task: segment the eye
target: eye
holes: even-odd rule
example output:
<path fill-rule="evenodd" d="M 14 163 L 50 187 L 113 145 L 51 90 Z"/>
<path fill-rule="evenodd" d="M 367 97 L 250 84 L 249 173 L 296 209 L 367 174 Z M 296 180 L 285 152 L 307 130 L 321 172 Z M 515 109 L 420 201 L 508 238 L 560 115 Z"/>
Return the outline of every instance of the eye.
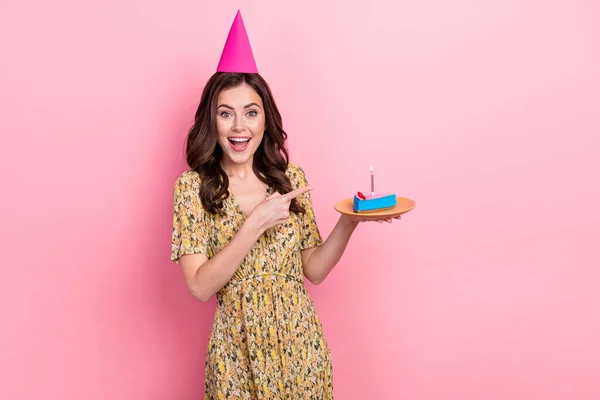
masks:
<path fill-rule="evenodd" d="M 220 113 L 220 116 L 224 118 L 230 117 L 232 115 L 228 112 L 224 111 Z"/>
<path fill-rule="evenodd" d="M 253 110 L 251 111 L 249 111 L 247 115 L 251 117 L 253 117 L 257 116 L 257 112 Z"/>

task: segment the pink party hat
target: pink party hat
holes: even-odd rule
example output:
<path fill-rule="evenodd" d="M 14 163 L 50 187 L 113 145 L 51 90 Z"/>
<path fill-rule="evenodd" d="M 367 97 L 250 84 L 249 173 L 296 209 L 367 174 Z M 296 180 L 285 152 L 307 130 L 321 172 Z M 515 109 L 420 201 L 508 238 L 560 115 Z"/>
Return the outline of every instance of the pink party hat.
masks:
<path fill-rule="evenodd" d="M 253 54 L 240 11 L 238 11 L 232 25 L 226 42 L 217 68 L 217 72 L 230 72 L 253 73 L 258 73 L 258 71 Z"/>

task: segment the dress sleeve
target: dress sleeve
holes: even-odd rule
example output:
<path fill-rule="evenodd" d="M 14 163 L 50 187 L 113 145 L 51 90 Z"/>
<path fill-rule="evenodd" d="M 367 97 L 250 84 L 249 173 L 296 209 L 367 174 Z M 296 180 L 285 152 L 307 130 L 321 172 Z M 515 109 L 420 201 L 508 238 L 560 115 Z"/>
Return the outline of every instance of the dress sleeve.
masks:
<path fill-rule="evenodd" d="M 304 208 L 306 212 L 300 216 L 301 226 L 301 232 L 300 249 L 302 250 L 322 245 L 323 241 L 317 224 L 312 204 L 310 191 L 297 197 L 300 203 Z M 296 177 L 296 188 L 307 186 L 308 183 L 303 169 L 298 166 L 294 166 L 294 174 Z"/>
<path fill-rule="evenodd" d="M 191 254 L 204 254 L 210 258 L 208 236 L 206 224 L 206 213 L 202 206 L 198 193 L 199 181 L 196 177 L 194 172 L 190 171 L 186 171 L 176 181 L 173 192 L 173 220 L 172 235 L 171 260 L 179 265 L 179 260 L 182 255 Z"/>

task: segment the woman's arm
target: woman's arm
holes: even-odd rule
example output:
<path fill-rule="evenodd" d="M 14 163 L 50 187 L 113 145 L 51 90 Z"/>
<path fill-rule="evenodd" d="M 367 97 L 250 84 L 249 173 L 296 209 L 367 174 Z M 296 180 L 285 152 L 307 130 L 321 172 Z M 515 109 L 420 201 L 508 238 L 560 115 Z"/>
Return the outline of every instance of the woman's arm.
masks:
<path fill-rule="evenodd" d="M 345 250 L 351 236 L 359 222 L 342 215 L 331 233 L 321 246 L 302 250 L 303 268 L 305 277 L 314 284 L 320 284 L 339 261 Z"/>
<path fill-rule="evenodd" d="M 314 284 L 320 284 L 340 260 L 346 248 L 350 238 L 355 229 L 360 222 L 367 222 L 359 217 L 350 217 L 342 214 L 331 234 L 320 247 L 315 247 L 307 249 L 301 251 L 303 263 L 304 275 Z M 401 219 L 401 216 L 390 218 L 384 217 L 370 221 L 381 223 L 385 221 L 391 224 L 393 219 Z"/>
<path fill-rule="evenodd" d="M 190 254 L 181 256 L 179 261 L 185 281 L 192 295 L 198 300 L 204 302 L 221 289 L 232 277 L 253 246 L 262 234 L 263 230 L 249 219 L 248 219 L 229 243 L 219 252 L 214 257 L 210 259 L 204 254 Z"/>
<path fill-rule="evenodd" d="M 289 207 L 293 198 L 311 190 L 311 187 L 302 187 L 283 195 L 275 193 L 258 205 L 248 217 L 232 240 L 218 253 L 210 259 L 204 254 L 181 255 L 179 262 L 187 285 L 194 297 L 201 301 L 206 301 L 223 287 L 233 276 L 253 246 L 266 230 L 287 221 L 289 217 Z"/>

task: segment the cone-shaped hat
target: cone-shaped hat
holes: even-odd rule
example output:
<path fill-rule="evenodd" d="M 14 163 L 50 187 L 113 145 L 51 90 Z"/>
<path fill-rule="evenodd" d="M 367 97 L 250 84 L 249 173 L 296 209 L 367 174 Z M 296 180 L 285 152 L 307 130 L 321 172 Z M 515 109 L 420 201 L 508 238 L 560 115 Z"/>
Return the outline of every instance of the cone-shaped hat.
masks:
<path fill-rule="evenodd" d="M 258 73 L 258 71 L 253 54 L 240 11 L 238 10 L 229 33 L 217 68 L 217 72 L 230 72 L 253 73 Z"/>

